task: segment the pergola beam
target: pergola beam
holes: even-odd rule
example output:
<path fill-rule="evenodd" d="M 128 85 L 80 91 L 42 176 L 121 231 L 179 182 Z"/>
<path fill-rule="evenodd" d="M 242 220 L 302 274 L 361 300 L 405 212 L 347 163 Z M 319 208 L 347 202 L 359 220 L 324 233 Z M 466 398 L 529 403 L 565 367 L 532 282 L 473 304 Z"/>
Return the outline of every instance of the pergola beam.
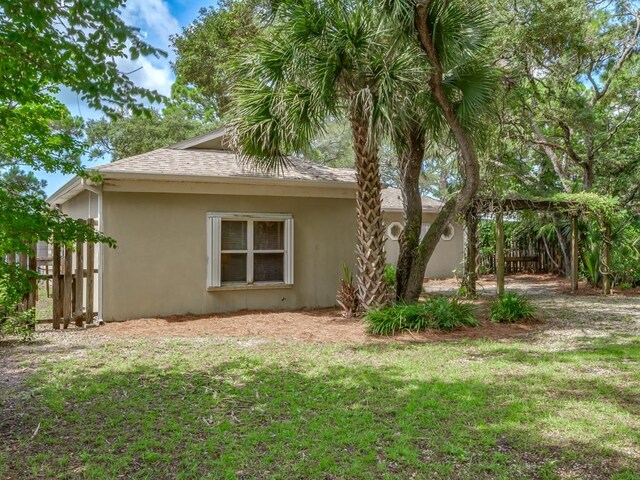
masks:
<path fill-rule="evenodd" d="M 568 200 L 555 200 L 537 199 L 515 198 L 502 198 L 498 199 L 483 197 L 477 197 L 473 203 L 473 208 L 480 214 L 489 214 L 501 211 L 507 212 L 531 210 L 538 211 L 560 212 L 573 211 L 579 211 L 584 209 L 579 202 Z"/>

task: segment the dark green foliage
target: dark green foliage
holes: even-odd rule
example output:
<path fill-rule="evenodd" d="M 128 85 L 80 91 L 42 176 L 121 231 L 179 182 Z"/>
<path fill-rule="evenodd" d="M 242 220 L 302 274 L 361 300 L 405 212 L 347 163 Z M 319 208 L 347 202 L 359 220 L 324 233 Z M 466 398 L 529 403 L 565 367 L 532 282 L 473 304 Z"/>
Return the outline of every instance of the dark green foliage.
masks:
<path fill-rule="evenodd" d="M 583 248 L 582 257 L 584 268 L 584 272 L 590 285 L 594 287 L 599 287 L 601 278 L 600 265 L 600 245 L 592 241 L 587 243 Z"/>
<path fill-rule="evenodd" d="M 16 310 L 16 299 L 20 300 L 25 293 L 25 284 L 5 261 L 5 254 L 27 253 L 37 240 L 53 240 L 62 243 L 84 241 L 115 243 L 86 226 L 74 221 L 46 203 L 41 183 L 32 175 L 21 171 L 22 166 L 33 171 L 57 172 L 89 176 L 80 162 L 86 148 L 81 139 L 81 121 L 72 118 L 68 110 L 56 97 L 62 86 L 75 93 L 91 107 L 113 116 L 120 111 L 139 113 L 146 110 L 145 105 L 163 99 L 158 93 L 137 86 L 118 66 L 118 60 L 127 59 L 134 60 L 141 56 L 163 56 L 167 55 L 145 42 L 138 29 L 123 22 L 120 9 L 125 5 L 123 0 L 20 1 L 0 0 L 0 57 L 2 61 L 0 80 L 0 274 L 2 319 L 11 318 Z M 15 320 L 22 325 L 26 313 Z"/>
<path fill-rule="evenodd" d="M 35 308 L 28 311 L 19 311 L 19 307 L 25 294 L 29 292 L 30 286 L 29 280 L 34 273 L 24 269 L 19 266 L 7 263 L 3 261 L 0 264 L 0 339 L 6 336 L 18 336 L 22 340 L 30 340 L 33 334 L 33 327 L 35 323 Z"/>
<path fill-rule="evenodd" d="M 235 79 L 232 67 L 234 61 L 239 53 L 252 51 L 254 42 L 263 35 L 265 31 L 260 22 L 259 13 L 269 2 L 262 0 L 221 0 L 214 6 L 201 10 L 198 17 L 178 35 L 172 36 L 171 41 L 177 57 L 174 65 L 177 85 L 194 88 L 212 102 L 219 116 L 222 116 L 229 102 L 231 89 Z"/>
<path fill-rule="evenodd" d="M 612 249 L 612 255 L 611 268 L 614 280 L 614 284 L 622 286 L 624 284 L 630 287 L 640 287 L 640 218 L 629 218 L 620 225 L 614 226 L 614 235 Z"/>
<path fill-rule="evenodd" d="M 217 123 L 194 117 L 191 112 L 180 107 L 168 107 L 161 112 L 152 108 L 146 116 L 126 114 L 114 119 L 104 118 L 97 120 L 91 120 L 87 123 L 86 134 L 90 157 L 101 158 L 108 155 L 113 161 L 171 145 L 192 137 L 208 132 L 214 129 Z"/>
<path fill-rule="evenodd" d="M 365 313 L 364 317 L 369 332 L 378 335 L 389 335 L 405 331 L 422 331 L 428 329 L 433 329 L 445 331 L 450 331 L 461 326 L 477 326 L 478 322 L 474 316 L 472 306 L 461 302 L 457 299 L 452 299 L 442 296 L 436 296 L 425 301 L 408 304 L 401 303 L 380 309 L 372 309 Z"/>
<path fill-rule="evenodd" d="M 16 311 L 6 315 L 0 314 L 0 339 L 7 336 L 13 336 L 17 337 L 22 341 L 29 341 L 33 339 L 36 320 L 35 319 L 35 309 L 31 309 L 27 311 Z"/>
<path fill-rule="evenodd" d="M 527 298 L 514 292 L 507 292 L 496 300 L 492 305 L 490 315 L 491 322 L 514 323 L 520 320 L 532 320 L 535 309 L 530 303 Z"/>
<path fill-rule="evenodd" d="M 394 292 L 396 288 L 396 267 L 390 264 L 386 264 L 384 271 L 384 276 L 383 278 L 386 285 L 390 292 Z"/>

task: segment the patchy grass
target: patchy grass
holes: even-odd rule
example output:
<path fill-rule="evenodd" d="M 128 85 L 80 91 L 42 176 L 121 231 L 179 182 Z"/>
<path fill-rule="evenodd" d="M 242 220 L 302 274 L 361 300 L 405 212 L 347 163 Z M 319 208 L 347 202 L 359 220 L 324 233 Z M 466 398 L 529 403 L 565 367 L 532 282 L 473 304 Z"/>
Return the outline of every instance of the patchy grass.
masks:
<path fill-rule="evenodd" d="M 0 422 L 0 477 L 24 479 L 41 478 L 230 478 L 391 478 L 528 479 L 591 478 L 640 479 L 640 336 L 608 332 L 604 326 L 599 333 L 577 343 L 505 342 L 482 340 L 412 345 L 328 345 L 253 339 L 125 339 L 99 338 L 89 343 L 90 334 L 66 332 L 45 336 L 36 347 L 0 346 L 0 354 L 16 369 L 28 370 L 19 381 L 0 387 L 0 399 L 6 399 Z"/>
<path fill-rule="evenodd" d="M 53 299 L 47 295 L 46 285 L 44 281 L 40 281 L 38 285 L 38 299 L 36 303 L 36 320 L 40 320 L 51 319 L 53 316 Z"/>

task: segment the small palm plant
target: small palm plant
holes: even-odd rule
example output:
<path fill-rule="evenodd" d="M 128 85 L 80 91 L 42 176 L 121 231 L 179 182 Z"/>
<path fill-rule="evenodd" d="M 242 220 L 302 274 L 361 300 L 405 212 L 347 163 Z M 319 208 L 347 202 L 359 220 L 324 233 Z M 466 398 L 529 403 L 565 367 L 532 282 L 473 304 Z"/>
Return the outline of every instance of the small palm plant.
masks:
<path fill-rule="evenodd" d="M 343 266 L 343 273 L 337 295 L 337 302 L 343 310 L 343 316 L 346 318 L 352 318 L 356 316 L 358 312 L 359 306 L 358 296 L 356 287 L 353 284 L 353 278 L 349 268 L 345 263 Z"/>

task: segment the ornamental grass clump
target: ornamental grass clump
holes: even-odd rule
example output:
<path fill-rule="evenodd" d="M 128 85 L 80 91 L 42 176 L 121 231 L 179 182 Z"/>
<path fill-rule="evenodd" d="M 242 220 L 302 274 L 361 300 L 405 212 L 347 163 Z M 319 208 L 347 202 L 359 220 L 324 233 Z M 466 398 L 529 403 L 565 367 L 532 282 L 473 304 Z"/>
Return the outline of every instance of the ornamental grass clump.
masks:
<path fill-rule="evenodd" d="M 536 309 L 532 306 L 527 298 L 514 292 L 509 292 L 500 296 L 491 306 L 490 319 L 493 322 L 508 323 L 514 323 L 521 320 L 532 320 Z"/>
<path fill-rule="evenodd" d="M 450 331 L 461 326 L 477 326 L 478 323 L 474 315 L 472 306 L 461 302 L 457 299 L 452 299 L 442 296 L 436 296 L 425 301 L 408 304 L 399 303 L 379 309 L 372 309 L 367 311 L 364 316 L 368 331 L 376 335 L 392 335 L 404 331 L 415 332 L 433 329 L 444 331 Z"/>

